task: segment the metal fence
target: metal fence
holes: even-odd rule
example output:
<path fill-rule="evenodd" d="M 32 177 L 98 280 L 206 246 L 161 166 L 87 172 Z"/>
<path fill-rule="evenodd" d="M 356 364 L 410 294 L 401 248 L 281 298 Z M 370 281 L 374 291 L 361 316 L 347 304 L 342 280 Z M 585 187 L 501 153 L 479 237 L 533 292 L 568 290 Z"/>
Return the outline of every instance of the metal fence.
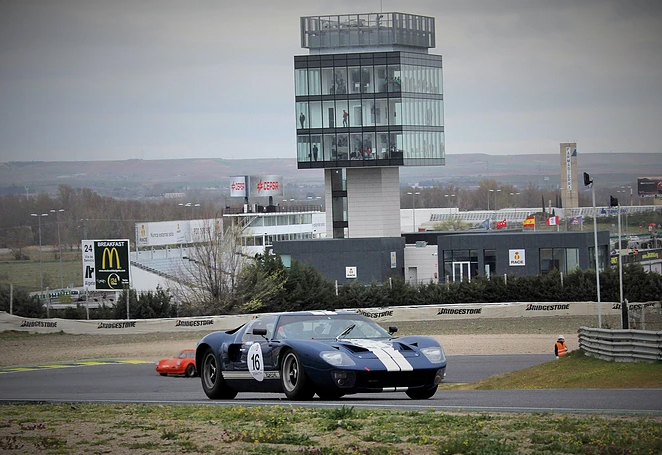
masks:
<path fill-rule="evenodd" d="M 615 330 L 581 327 L 579 331 L 579 346 L 587 355 L 610 361 L 625 362 L 636 362 L 640 361 L 649 362 L 662 361 L 662 331 L 626 330 Z"/>

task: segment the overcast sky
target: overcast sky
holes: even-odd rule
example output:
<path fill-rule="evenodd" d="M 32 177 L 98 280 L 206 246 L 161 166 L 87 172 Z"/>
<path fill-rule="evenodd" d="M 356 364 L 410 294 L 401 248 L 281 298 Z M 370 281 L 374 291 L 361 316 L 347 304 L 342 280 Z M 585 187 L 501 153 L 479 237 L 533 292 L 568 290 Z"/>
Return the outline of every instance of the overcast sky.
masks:
<path fill-rule="evenodd" d="M 300 47 L 299 16 L 379 12 L 380 0 L 289 1 L 213 0 L 0 0 L 0 162 L 34 160 L 91 160 L 185 158 L 295 158 L 295 133 L 293 56 L 308 53 Z M 559 153 L 559 142 L 577 141 L 579 153 L 636 152 L 661 153 L 662 135 L 662 0 L 417 0 L 409 2 L 382 0 L 382 10 L 427 15 L 436 18 L 436 48 L 430 51 L 444 56 L 446 154 L 479 153 L 498 154 Z"/>

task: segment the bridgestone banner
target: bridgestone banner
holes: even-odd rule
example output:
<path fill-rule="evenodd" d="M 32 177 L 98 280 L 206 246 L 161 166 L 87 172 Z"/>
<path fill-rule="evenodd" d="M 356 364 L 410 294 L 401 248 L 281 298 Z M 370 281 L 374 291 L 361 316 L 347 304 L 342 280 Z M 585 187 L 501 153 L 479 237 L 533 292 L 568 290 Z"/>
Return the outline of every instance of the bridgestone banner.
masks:
<path fill-rule="evenodd" d="M 119 290 L 130 287 L 129 240 L 82 240 L 84 288 L 89 291 L 96 291 Z"/>
<path fill-rule="evenodd" d="M 201 336 L 208 332 L 234 329 L 259 315 L 238 315 L 174 318 L 133 320 L 95 320 L 38 319 L 13 316 L 0 310 L 0 331 L 10 330 L 43 333 L 52 333 L 61 332 L 73 334 L 137 334 L 163 332 L 200 332 Z M 596 302 L 513 302 L 506 303 L 447 305 L 436 305 L 401 307 L 371 308 L 348 310 L 357 312 L 379 323 L 391 323 L 401 321 L 434 321 L 464 319 L 542 317 L 542 316 L 597 315 L 599 310 Z M 630 311 L 642 311 L 660 313 L 660 302 L 645 302 L 628 304 Z M 601 308 L 602 315 L 621 315 L 620 304 L 615 302 L 603 302 Z"/>

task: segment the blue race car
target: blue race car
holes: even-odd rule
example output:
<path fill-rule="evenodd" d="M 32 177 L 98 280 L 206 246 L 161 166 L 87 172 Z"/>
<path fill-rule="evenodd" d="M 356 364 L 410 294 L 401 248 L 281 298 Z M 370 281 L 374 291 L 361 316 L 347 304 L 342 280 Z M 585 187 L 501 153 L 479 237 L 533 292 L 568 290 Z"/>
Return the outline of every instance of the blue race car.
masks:
<path fill-rule="evenodd" d="M 284 393 L 291 400 L 309 400 L 316 394 L 323 399 L 335 399 L 349 393 L 404 391 L 411 399 L 426 399 L 433 396 L 445 374 L 446 360 L 444 350 L 434 338 L 419 336 L 393 337 L 398 328 L 390 327 L 388 332 L 372 320 L 353 312 L 310 311 L 266 315 L 252 320 L 239 328 L 225 332 L 214 332 L 204 337 L 198 344 L 196 350 L 196 362 L 205 394 L 211 399 L 232 399 L 240 392 L 269 392 Z"/>

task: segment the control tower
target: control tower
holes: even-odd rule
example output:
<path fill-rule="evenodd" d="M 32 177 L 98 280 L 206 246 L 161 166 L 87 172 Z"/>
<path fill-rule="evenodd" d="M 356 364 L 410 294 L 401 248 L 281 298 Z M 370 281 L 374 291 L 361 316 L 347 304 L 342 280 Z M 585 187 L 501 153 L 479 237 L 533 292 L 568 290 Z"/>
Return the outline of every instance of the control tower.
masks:
<path fill-rule="evenodd" d="M 299 169 L 324 168 L 327 238 L 400 237 L 400 211 L 399 166 L 439 166 L 445 164 L 442 57 L 427 52 L 435 46 L 435 18 L 394 12 L 379 13 L 354 14 L 301 17 L 301 47 L 308 50 L 308 55 L 294 56 L 297 139 L 297 160 Z"/>

